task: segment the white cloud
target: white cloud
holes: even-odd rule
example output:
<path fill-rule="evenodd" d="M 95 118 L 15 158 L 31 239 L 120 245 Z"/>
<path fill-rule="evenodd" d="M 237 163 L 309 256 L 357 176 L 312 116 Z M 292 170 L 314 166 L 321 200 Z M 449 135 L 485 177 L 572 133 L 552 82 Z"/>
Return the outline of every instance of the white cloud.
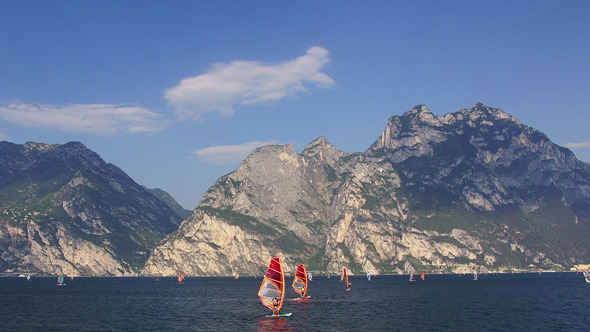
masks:
<path fill-rule="evenodd" d="M 237 61 L 214 64 L 207 73 L 197 76 L 184 79 L 176 86 L 165 91 L 165 97 L 176 110 L 177 115 L 181 118 L 191 117 L 197 119 L 207 112 L 216 112 L 224 116 L 232 115 L 236 106 L 258 104 L 270 102 L 277 102 L 286 97 L 293 97 L 300 93 L 308 92 L 309 84 L 318 88 L 324 88 L 332 86 L 335 82 L 332 78 L 320 71 L 324 65 L 329 64 L 328 51 L 320 46 L 309 48 L 306 54 L 293 60 L 275 65 L 270 65 L 255 61 Z"/>
<path fill-rule="evenodd" d="M 590 142 L 580 142 L 576 143 L 567 143 L 566 142 L 565 147 L 572 149 L 583 148 L 590 148 Z"/>
<path fill-rule="evenodd" d="M 140 132 L 155 133 L 166 127 L 169 123 L 162 119 L 162 115 L 133 104 L 69 104 L 64 106 L 44 105 L 36 105 L 18 101 L 9 103 L 0 103 L 0 118 L 8 122 L 30 127 L 55 129 L 73 132 L 78 132 L 102 135 L 110 135 L 121 132 L 128 133 L 135 133 Z"/>
<path fill-rule="evenodd" d="M 253 142 L 249 142 L 238 145 L 212 146 L 194 151 L 194 156 L 205 162 L 218 164 L 219 165 L 240 162 L 246 158 L 251 151 L 261 146 L 276 144 L 279 144 L 279 141 L 268 141 L 264 142 L 260 141 L 255 141 Z"/>

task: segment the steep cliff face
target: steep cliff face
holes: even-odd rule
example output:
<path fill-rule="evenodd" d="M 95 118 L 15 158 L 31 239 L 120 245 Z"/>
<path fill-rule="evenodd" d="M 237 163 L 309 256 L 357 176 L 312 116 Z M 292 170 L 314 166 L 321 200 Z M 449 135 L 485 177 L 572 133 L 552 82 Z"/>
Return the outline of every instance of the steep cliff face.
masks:
<path fill-rule="evenodd" d="M 434 116 L 426 106 L 419 106 L 401 116 L 391 117 L 384 132 L 367 152 L 372 153 L 384 152 L 394 165 L 398 167 L 413 185 L 441 186 L 468 201 L 474 208 L 490 211 L 505 204 L 522 203 L 526 200 L 518 190 L 523 189 L 528 190 L 533 187 L 553 188 L 560 192 L 566 205 L 573 206 L 579 203 L 586 206 L 590 200 L 590 187 L 587 166 L 575 158 L 572 152 L 553 143 L 542 133 L 521 123 L 515 118 L 498 109 L 488 107 L 477 103 L 473 108 L 442 116 Z"/>
<path fill-rule="evenodd" d="M 571 152 L 552 143 L 546 136 L 498 109 L 477 104 L 472 108 L 437 117 L 424 106 L 419 106 L 401 116 L 391 117 L 381 137 L 364 153 L 343 153 L 323 138 L 315 140 L 299 155 L 292 146 L 268 146 L 257 149 L 234 172 L 219 179 L 189 218 L 154 249 L 143 270 L 145 274 L 173 274 L 181 272 L 191 275 L 260 274 L 272 256 L 282 256 L 288 271 L 293 272 L 298 263 L 308 264 L 308 270 L 323 270 L 337 274 L 344 266 L 357 273 L 369 271 L 383 273 L 425 270 L 444 272 L 462 272 L 517 267 L 564 267 L 590 259 L 588 248 L 577 244 L 590 242 L 590 176 L 587 166 L 576 159 Z"/>
<path fill-rule="evenodd" d="M 465 230 L 478 239 L 484 263 L 494 261 L 495 265 L 508 266 L 550 266 L 554 265 L 565 266 L 590 259 L 588 250 L 578 244 L 587 241 L 589 235 L 590 177 L 587 165 L 577 160 L 572 152 L 553 143 L 542 133 L 522 123 L 503 111 L 477 103 L 474 107 L 442 116 L 435 116 L 424 106 L 419 106 L 401 116 L 391 117 L 384 132 L 368 151 L 368 155 L 385 155 L 400 172 L 408 198 L 417 217 L 412 226 L 425 230 L 449 232 L 453 229 Z"/>
<path fill-rule="evenodd" d="M 29 143 L 20 145 L 0 141 L 0 271 L 12 271 L 16 270 L 46 273 L 61 272 L 78 275 L 124 275 L 136 273 L 147 258 L 149 247 L 177 228 L 182 219 L 163 203 L 137 184 L 116 166 L 106 163 L 96 154 L 78 142 L 56 145 Z"/>

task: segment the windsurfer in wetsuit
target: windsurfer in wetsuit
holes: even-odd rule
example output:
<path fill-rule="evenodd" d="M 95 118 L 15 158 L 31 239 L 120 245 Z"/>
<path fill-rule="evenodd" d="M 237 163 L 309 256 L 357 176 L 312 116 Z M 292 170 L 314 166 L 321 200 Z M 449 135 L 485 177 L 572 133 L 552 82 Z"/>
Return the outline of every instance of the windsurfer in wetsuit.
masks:
<path fill-rule="evenodd" d="M 273 308 L 274 306 L 273 313 L 273 317 L 274 315 L 278 315 L 280 314 L 279 305 L 279 301 L 277 297 L 274 297 L 273 300 Z"/>
<path fill-rule="evenodd" d="M 301 289 L 301 293 L 300 294 L 302 299 L 304 298 L 305 292 L 305 287 L 304 285 Z"/>

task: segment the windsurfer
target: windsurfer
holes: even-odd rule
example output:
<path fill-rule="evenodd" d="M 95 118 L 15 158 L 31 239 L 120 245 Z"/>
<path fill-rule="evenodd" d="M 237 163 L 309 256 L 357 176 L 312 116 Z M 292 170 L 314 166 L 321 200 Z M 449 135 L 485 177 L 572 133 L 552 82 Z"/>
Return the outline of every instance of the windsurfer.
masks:
<path fill-rule="evenodd" d="M 280 314 L 279 303 L 279 299 L 276 297 L 274 297 L 273 300 L 273 316 L 278 315 Z"/>
<path fill-rule="evenodd" d="M 301 294 L 300 292 L 301 298 L 304 298 L 305 292 L 305 287 L 304 285 L 301 289 Z"/>

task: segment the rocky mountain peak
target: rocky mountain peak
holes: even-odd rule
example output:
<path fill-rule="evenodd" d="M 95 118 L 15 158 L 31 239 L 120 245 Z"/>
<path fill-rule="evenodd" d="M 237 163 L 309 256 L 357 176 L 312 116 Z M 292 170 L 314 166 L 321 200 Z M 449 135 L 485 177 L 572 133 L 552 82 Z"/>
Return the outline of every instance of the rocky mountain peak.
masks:
<path fill-rule="evenodd" d="M 414 127 L 426 125 L 435 126 L 439 126 L 441 125 L 440 121 L 436 115 L 434 115 L 426 105 L 416 105 L 411 111 L 405 112 L 402 116 L 405 122 L 409 122 Z"/>
<path fill-rule="evenodd" d="M 482 103 L 478 102 L 472 108 L 468 109 L 462 109 L 457 112 L 452 114 L 457 120 L 463 120 L 464 117 L 472 121 L 485 121 L 484 124 L 493 125 L 493 120 L 508 120 L 520 126 L 522 124 L 518 119 L 511 115 L 505 112 L 498 108 L 490 107 Z"/>
<path fill-rule="evenodd" d="M 61 146 L 58 144 L 49 144 L 33 142 L 30 141 L 24 144 L 25 152 L 25 153 L 36 152 L 43 152 L 55 149 Z"/>
<path fill-rule="evenodd" d="M 324 161 L 333 160 L 340 157 L 345 153 L 341 151 L 335 147 L 324 137 L 319 137 L 307 145 L 307 146 L 301 154 L 303 156 L 309 158 L 314 158 L 320 161 Z"/>
<path fill-rule="evenodd" d="M 378 150 L 385 153 L 392 163 L 400 164 L 406 175 L 414 180 L 430 185 L 434 183 L 451 187 L 471 205 L 479 209 L 494 210 L 495 206 L 510 204 L 524 200 L 509 193 L 510 188 L 524 188 L 532 185 L 558 188 L 565 202 L 573 203 L 582 200 L 589 200 L 588 179 L 581 175 L 585 166 L 568 150 L 558 146 L 540 131 L 522 124 L 519 120 L 497 108 L 490 107 L 481 103 L 476 103 L 473 107 L 441 116 L 433 116 L 422 107 L 417 107 L 401 116 L 391 117 L 384 132 L 366 153 L 372 154 Z M 463 186 L 459 193 L 457 183 Z M 471 174 L 464 172 L 468 169 Z"/>

